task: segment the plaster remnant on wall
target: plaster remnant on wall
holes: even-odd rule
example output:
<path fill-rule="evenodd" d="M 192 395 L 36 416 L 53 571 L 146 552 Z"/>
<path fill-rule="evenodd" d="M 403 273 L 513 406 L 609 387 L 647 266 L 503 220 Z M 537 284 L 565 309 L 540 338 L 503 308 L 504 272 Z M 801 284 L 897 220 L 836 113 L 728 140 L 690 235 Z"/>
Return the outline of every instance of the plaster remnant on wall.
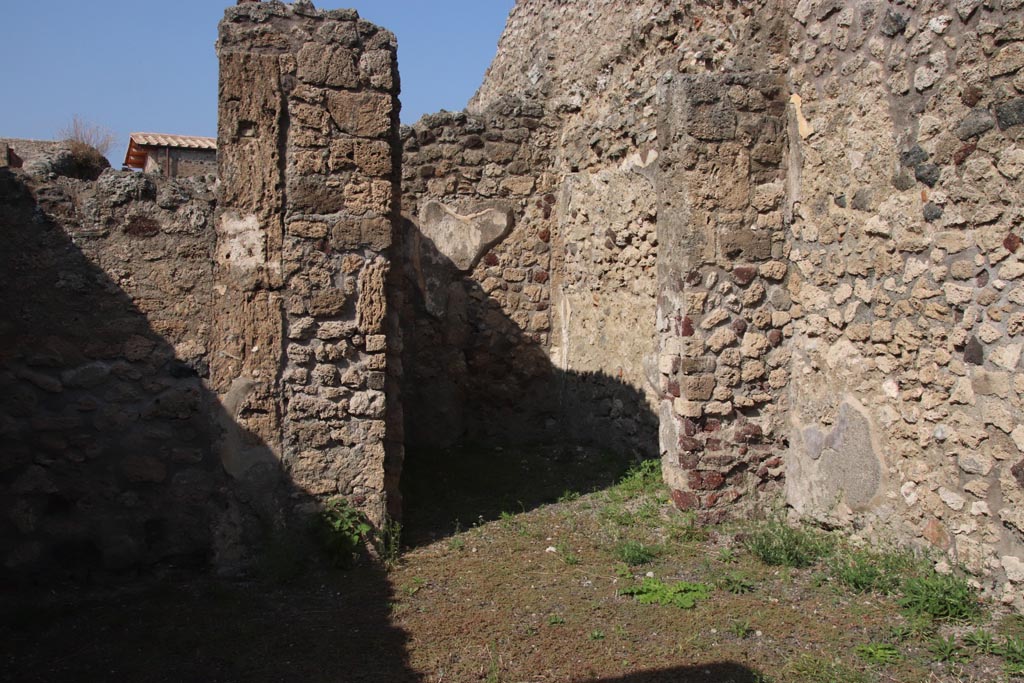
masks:
<path fill-rule="evenodd" d="M 240 270 L 257 268 L 266 264 L 265 236 L 261 230 L 259 218 L 254 214 L 241 215 L 238 211 L 226 211 L 219 217 L 218 226 L 219 239 L 217 249 L 217 261 L 226 268 Z"/>
<path fill-rule="evenodd" d="M 852 399 L 846 398 L 839 405 L 835 420 L 830 429 L 821 425 L 795 425 L 793 434 L 797 437 L 786 457 L 786 487 L 787 501 L 799 514 L 817 518 L 832 514 L 841 502 L 854 512 L 867 510 L 882 489 L 884 462 L 875 446 L 870 422 L 865 409 Z"/>
<path fill-rule="evenodd" d="M 805 117 L 802 110 L 802 99 L 800 95 L 793 93 L 789 101 L 793 108 L 794 114 L 796 118 L 799 136 L 803 139 L 808 138 L 814 131 L 813 127 Z"/>
<path fill-rule="evenodd" d="M 420 229 L 424 236 L 430 239 L 438 250 L 444 255 L 461 271 L 470 271 L 486 251 L 508 234 L 512 227 L 513 221 L 509 211 L 493 207 L 489 207 L 464 215 L 457 213 L 440 202 L 432 200 L 425 203 L 420 212 Z"/>

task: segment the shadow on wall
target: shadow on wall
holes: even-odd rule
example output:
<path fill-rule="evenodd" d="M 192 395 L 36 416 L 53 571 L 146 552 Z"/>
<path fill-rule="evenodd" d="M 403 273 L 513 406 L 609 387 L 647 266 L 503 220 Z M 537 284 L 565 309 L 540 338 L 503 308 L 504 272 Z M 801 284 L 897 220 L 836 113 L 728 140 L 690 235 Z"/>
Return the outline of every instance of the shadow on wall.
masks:
<path fill-rule="evenodd" d="M 414 544 L 441 536 L 479 521 L 497 518 L 502 512 L 521 512 L 555 500 L 566 492 L 583 493 L 609 486 L 640 460 L 658 456 L 657 419 L 642 391 L 605 373 L 564 371 L 553 364 L 544 350 L 543 339 L 526 331 L 502 309 L 501 303 L 436 247 L 411 220 L 403 226 L 408 252 L 404 260 L 406 281 L 403 320 L 406 457 L 402 476 L 407 540 Z"/>
<path fill-rule="evenodd" d="M 252 433 L 240 429 L 202 382 L 208 370 L 204 348 L 186 343 L 201 339 L 208 322 L 214 232 L 201 220 L 191 227 L 177 219 L 189 212 L 160 212 L 169 192 L 188 193 L 187 185 L 156 186 L 144 176 L 108 173 L 100 182 L 122 183 L 129 196 L 64 179 L 37 185 L 0 168 L 0 301 L 5 315 L 0 320 L 0 566 L 0 660 L 14 680 L 293 680 L 353 680 L 416 680 L 406 667 L 405 634 L 390 625 L 388 610 L 391 589 L 381 569 L 367 566 L 346 577 L 345 584 L 277 593 L 257 585 L 195 580 L 195 569 L 234 573 L 247 566 L 262 568 L 259 548 L 311 558 L 311 547 L 295 541 L 316 501 L 275 466 L 251 469 L 240 479 L 229 478 L 221 463 L 224 443 L 266 449 Z M 154 662 L 166 662 L 168 650 L 181 655 L 175 670 L 154 669 Z M 136 582 L 139 575 L 162 577 L 157 588 Z M 85 602 L 72 586 L 85 585 L 93 596 Z M 50 590 L 70 581 L 68 591 Z"/>

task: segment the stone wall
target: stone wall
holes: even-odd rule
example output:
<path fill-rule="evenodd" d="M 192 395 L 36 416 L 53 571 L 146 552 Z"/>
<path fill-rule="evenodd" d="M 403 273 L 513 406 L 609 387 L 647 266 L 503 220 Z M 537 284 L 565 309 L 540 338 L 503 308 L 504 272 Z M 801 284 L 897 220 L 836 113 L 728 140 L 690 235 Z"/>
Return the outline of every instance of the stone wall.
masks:
<path fill-rule="evenodd" d="M 203 382 L 209 375 L 212 289 L 213 189 L 200 181 L 159 181 L 143 176 L 109 172 L 94 183 L 65 179 L 42 181 L 5 171 L 0 176 L 0 226 L 5 244 L 0 269 L 5 315 L 0 327 L 0 394 L 0 478 L 3 488 L 0 536 L 4 548 L 3 569 L 15 575 L 70 572 L 82 578 L 97 569 L 120 570 L 153 563 L 229 564 L 241 539 L 224 528 L 226 510 L 237 508 L 216 452 L 220 420 Z"/>
<path fill-rule="evenodd" d="M 644 308 L 657 290 L 657 358 L 638 364 L 650 329 L 638 317 L 620 338 L 640 372 L 623 374 L 659 398 L 663 468 L 678 505 L 709 519 L 787 504 L 796 516 L 856 529 L 868 539 L 933 545 L 1018 604 L 1023 537 L 1018 511 L 1021 494 L 1020 305 L 1015 288 L 1021 224 L 1018 194 L 1024 84 L 1020 0 L 833 3 L 829 1 L 566 3 L 530 0 L 516 4 L 485 82 L 467 109 L 474 116 L 515 93 L 542 104 L 556 136 L 543 171 L 556 177 L 551 274 L 552 333 L 546 353 L 556 365 L 567 347 L 561 333 L 587 340 L 571 355 L 607 373 L 617 366 L 615 355 L 592 343 L 591 331 Z M 657 258 L 657 284 L 648 286 L 646 263 Z M 602 303 L 586 312 L 584 293 L 592 291 Z M 604 233 L 607 222 L 631 227 Z M 617 286 L 636 278 L 632 293 Z"/>
<path fill-rule="evenodd" d="M 921 538 L 992 585 L 1009 578 L 1002 597 L 1020 607 L 1024 537 L 1022 470 L 1021 353 L 1022 312 L 1020 251 L 1024 124 L 1024 5 L 1018 0 L 995 2 L 920 2 L 913 8 L 883 1 L 834 8 L 828 3 L 802 3 L 791 10 L 794 149 L 789 199 L 795 210 L 788 237 L 791 266 L 788 284 L 794 311 L 788 427 L 792 447 L 786 461 L 787 501 L 801 516 L 863 528 L 866 536 L 904 539 Z"/>
<path fill-rule="evenodd" d="M 60 176 L 59 164 L 0 174 L 0 224 L 7 247 L 0 254 L 0 279 L 7 313 L 0 325 L 0 527 L 5 572 L 20 580 L 54 573 L 86 578 L 95 571 L 121 571 L 171 564 L 239 571 L 270 538 L 307 528 L 308 516 L 329 496 L 343 495 L 377 525 L 400 510 L 398 487 L 403 444 L 399 381 L 401 344 L 393 302 L 401 300 L 389 255 L 396 247 L 398 111 L 394 37 L 348 11 L 321 12 L 303 2 L 248 4 L 228 9 L 220 28 L 219 181 L 215 190 L 202 179 L 163 179 L 145 174 L 105 172 L 95 183 Z"/>
<path fill-rule="evenodd" d="M 390 252 L 395 236 L 397 165 L 398 82 L 395 37 L 348 10 L 320 11 L 302 2 L 245 4 L 227 10 L 219 36 L 220 75 L 218 157 L 222 185 L 217 214 L 216 280 L 220 295 L 213 338 L 214 356 L 210 382 L 243 430 L 258 437 L 261 447 L 251 450 L 242 436 L 227 468 L 236 475 L 280 460 L 294 485 L 317 496 L 344 495 L 378 524 L 384 520 L 387 503 L 386 481 L 396 484 L 402 456 L 401 415 L 397 394 L 389 400 L 384 390 L 401 367 L 387 356 L 401 352 L 394 316 L 388 311 Z"/>

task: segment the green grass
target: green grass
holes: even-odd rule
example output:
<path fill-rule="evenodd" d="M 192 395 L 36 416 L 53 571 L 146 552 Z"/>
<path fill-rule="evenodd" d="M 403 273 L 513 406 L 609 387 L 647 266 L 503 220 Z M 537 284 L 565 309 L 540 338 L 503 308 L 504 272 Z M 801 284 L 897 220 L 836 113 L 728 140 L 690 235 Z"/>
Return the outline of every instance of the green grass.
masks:
<path fill-rule="evenodd" d="M 754 631 L 748 620 L 734 620 L 730 625 L 728 630 L 739 639 L 745 639 L 751 635 Z"/>
<path fill-rule="evenodd" d="M 789 661 L 785 673 L 785 678 L 781 679 L 787 683 L 870 683 L 873 679 L 866 674 L 851 668 L 840 661 L 826 659 L 805 653 Z"/>
<path fill-rule="evenodd" d="M 727 592 L 738 595 L 753 592 L 757 586 L 745 573 L 733 571 L 726 574 L 717 579 L 715 583 L 716 587 Z"/>
<path fill-rule="evenodd" d="M 912 576 L 903 581 L 901 587 L 902 596 L 897 600 L 905 614 L 912 618 L 924 616 L 940 621 L 953 622 L 963 622 L 972 620 L 980 614 L 980 607 L 976 590 L 962 577 L 933 573 L 925 576 Z"/>
<path fill-rule="evenodd" d="M 869 643 L 856 646 L 855 650 L 855 654 L 862 659 L 870 663 L 883 665 L 892 663 L 901 659 L 902 655 L 896 647 L 887 643 Z"/>
<path fill-rule="evenodd" d="M 665 583 L 655 578 L 645 578 L 639 586 L 628 587 L 620 590 L 620 595 L 634 596 L 640 604 L 655 604 L 665 606 L 671 605 L 684 609 L 690 609 L 696 606 L 697 602 L 710 596 L 710 586 L 706 584 L 682 581 L 670 584 Z"/>
<path fill-rule="evenodd" d="M 964 634 L 963 639 L 964 644 L 978 654 L 996 654 L 1001 650 L 995 638 L 994 634 L 983 629 L 978 629 Z"/>
<path fill-rule="evenodd" d="M 935 636 L 928 645 L 928 650 L 937 661 L 955 663 L 964 663 L 970 661 L 970 655 L 966 652 L 958 645 L 955 636 L 949 636 L 947 637 Z"/>
<path fill-rule="evenodd" d="M 807 529 L 790 526 L 779 520 L 773 520 L 753 530 L 745 539 L 745 546 L 752 554 L 768 565 L 796 568 L 810 567 L 834 551 L 834 541 L 823 533 Z"/>
<path fill-rule="evenodd" d="M 637 566 L 649 563 L 658 557 L 661 553 L 661 549 L 658 546 L 648 545 L 635 541 L 624 541 L 616 546 L 614 552 L 615 557 L 622 562 L 630 566 Z"/>
<path fill-rule="evenodd" d="M 874 592 L 888 595 L 897 593 L 907 578 L 921 574 L 925 567 L 923 561 L 909 552 L 878 552 L 862 549 L 839 551 L 830 563 L 830 569 L 834 577 L 841 583 L 858 593 Z"/>

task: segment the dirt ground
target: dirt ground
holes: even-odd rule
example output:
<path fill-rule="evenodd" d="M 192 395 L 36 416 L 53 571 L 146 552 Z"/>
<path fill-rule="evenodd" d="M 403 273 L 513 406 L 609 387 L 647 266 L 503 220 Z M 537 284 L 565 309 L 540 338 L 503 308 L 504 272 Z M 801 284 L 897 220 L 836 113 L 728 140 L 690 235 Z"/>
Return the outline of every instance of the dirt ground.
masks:
<path fill-rule="evenodd" d="M 438 506 L 429 525 L 408 528 L 406 538 L 417 539 L 390 570 L 368 561 L 349 571 L 310 570 L 294 579 L 266 575 L 234 581 L 167 575 L 157 582 L 0 593 L 0 679 L 7 681 L 286 681 L 561 682 L 844 683 L 865 681 L 940 682 L 1009 681 L 999 657 L 960 650 L 959 661 L 940 661 L 931 644 L 936 634 L 916 634 L 893 640 L 894 628 L 907 622 L 892 598 L 853 592 L 836 582 L 823 565 L 794 569 L 766 566 L 744 549 L 742 527 L 699 528 L 669 505 L 665 492 L 649 472 L 615 485 L 604 482 L 625 464 L 608 462 L 597 491 L 581 495 L 554 475 L 545 484 L 554 502 L 481 496 L 476 507 Z M 708 593 L 691 609 L 642 603 L 621 591 L 648 578 L 704 584 Z M 988 614 L 974 624 L 943 626 L 938 635 L 961 636 L 969 628 L 988 628 L 994 633 L 1023 628 L 1020 618 Z M 864 648 L 891 642 L 898 654 L 884 665 L 864 657 Z M 453 480 L 425 488 L 465 502 Z M 421 494 L 414 494 L 409 509 L 430 507 Z M 629 547 L 649 549 L 649 557 L 628 553 Z M 524 464 L 510 455 L 511 467 Z"/>

